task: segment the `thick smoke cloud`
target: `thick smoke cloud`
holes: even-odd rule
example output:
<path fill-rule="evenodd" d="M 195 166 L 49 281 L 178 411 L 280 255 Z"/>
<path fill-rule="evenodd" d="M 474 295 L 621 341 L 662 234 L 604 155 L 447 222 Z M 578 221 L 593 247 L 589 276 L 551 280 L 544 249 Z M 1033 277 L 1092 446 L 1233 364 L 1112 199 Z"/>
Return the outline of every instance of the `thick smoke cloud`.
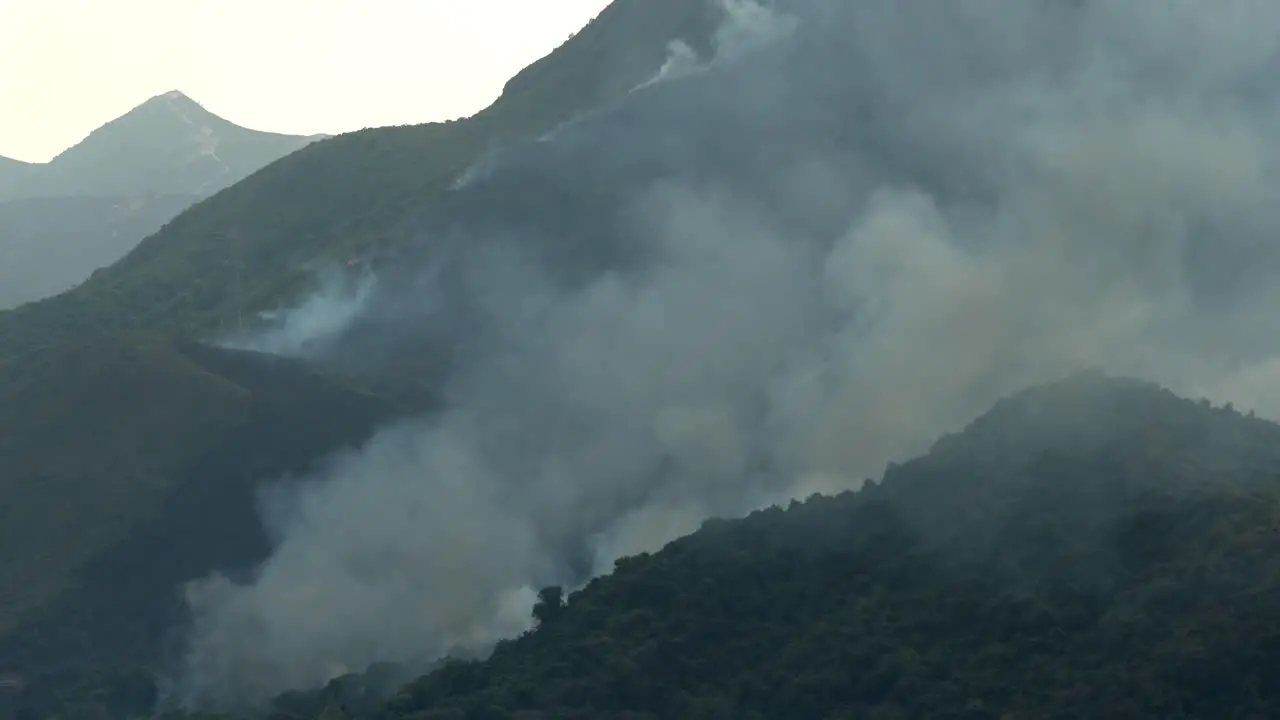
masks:
<path fill-rule="evenodd" d="M 387 430 L 269 508 L 278 547 L 250 583 L 214 578 L 189 588 L 195 623 L 182 687 L 191 701 L 261 698 L 379 660 L 429 660 L 458 647 L 479 647 L 524 628 L 534 588 L 608 571 L 618 555 L 656 548 L 711 515 L 739 513 L 785 497 L 853 487 L 975 416 L 1004 394 L 1088 365 L 1145 377 L 1266 413 L 1280 413 L 1280 324 L 1271 274 L 1280 268 L 1277 137 L 1280 91 L 1271 78 L 1280 36 L 1280 6 L 1258 0 L 1222 2 L 925 0 L 794 0 L 783 13 L 740 2 L 727 6 L 778 29 L 771 42 L 683 77 L 664 77 L 614 112 L 591 118 L 493 166 L 439 206 L 442 221 L 359 302 L 333 314 L 366 333 L 331 336 L 335 348 L 382 357 L 406 334 L 455 343 L 451 362 L 422 372 L 447 395 L 447 411 Z M 301 348 L 287 332 L 260 340 L 258 347 Z"/>

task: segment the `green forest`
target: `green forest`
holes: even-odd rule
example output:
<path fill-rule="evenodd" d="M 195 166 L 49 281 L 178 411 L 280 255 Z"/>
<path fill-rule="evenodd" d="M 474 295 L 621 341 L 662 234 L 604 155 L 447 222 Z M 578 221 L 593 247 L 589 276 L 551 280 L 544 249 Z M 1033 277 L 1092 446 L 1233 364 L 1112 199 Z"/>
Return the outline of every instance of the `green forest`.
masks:
<path fill-rule="evenodd" d="M 1280 658 L 1280 426 L 1181 398 L 1151 384 L 1087 374 L 1009 397 L 961 432 L 940 440 L 931 453 L 890 469 L 882 479 L 838 496 L 816 496 L 735 520 L 713 520 L 655 553 L 622 558 L 612 572 L 575 591 L 552 586 L 539 594 L 533 631 L 499 644 L 486 659 L 452 660 L 386 696 L 396 670 L 385 666 L 335 680 L 319 692 L 288 693 L 255 717 L 272 720 L 400 720 L 506 718 L 1267 718 L 1280 714 L 1280 691 L 1272 681 Z M 158 694 L 154 678 L 137 672 L 73 683 L 50 680 L 49 695 L 30 687 L 8 717 L 146 718 Z M 165 720 L 213 720 L 172 710 Z"/>
<path fill-rule="evenodd" d="M 1197 395 L 1227 388 L 1246 399 L 1269 378 L 1231 373 L 1275 369 L 1271 240 L 1280 224 L 1263 182 L 1276 179 L 1271 115 L 1241 114 L 1272 75 L 1235 59 L 1201 70 L 1189 15 L 1176 15 L 1169 38 L 1095 2 L 1047 2 L 1036 12 L 980 15 L 974 2 L 899 14 L 822 1 L 617 0 L 551 53 L 512 77 L 493 104 L 467 119 L 360 130 L 309 143 L 186 209 L 74 289 L 0 313 L 0 720 L 1098 720 L 1260 720 L 1280 717 L 1280 425 Z M 318 486 L 390 429 L 427 427 L 467 400 L 484 407 L 458 425 L 494 442 L 494 509 L 537 502 L 577 481 L 558 515 L 521 508 L 535 561 L 511 573 L 537 590 L 525 633 L 439 657 L 423 665 L 377 663 L 308 687 L 247 665 L 277 695 L 199 709 L 178 688 L 195 609 L 183 591 L 210 577 L 256 580 L 288 534 L 267 519 L 266 493 Z M 733 445 L 732 470 L 681 510 L 726 494 L 745 507 L 595 574 L 579 556 L 669 487 L 692 485 L 704 465 L 679 462 L 686 422 L 706 445 Z M 273 311 L 296 307 L 322 283 L 318 267 L 378 276 L 380 294 L 325 335 L 339 350 L 287 356 L 217 344 Z M 757 483 L 795 489 L 787 434 L 883 457 L 962 411 L 968 423 L 844 491 L 747 506 Z M 735 54 L 784 5 L 810 24 L 763 55 Z M 388 514 L 333 501 L 331 552 Z M 391 577 L 457 538 L 425 529 L 421 543 L 389 548 Z M 1062 374 L 1101 358 L 1166 372 L 1173 387 L 1096 370 Z M 438 501 L 417 435 L 404 484 Z M 457 190 L 480 162 L 497 156 L 510 163 L 495 181 Z M 626 449 L 575 463 L 579 434 Z M 1093 86 L 1096 48 L 1131 73 Z M 871 460 L 843 456 L 794 466 L 845 469 Z M 663 80 L 679 60 L 699 64 L 683 83 Z M 479 541 L 507 537 L 471 516 Z M 1266 35 L 1245 49 L 1270 58 L 1273 35 Z M 1212 50 L 1233 45 L 1224 29 L 1201 44 Z M 915 32 L 910 61 L 889 51 Z"/>

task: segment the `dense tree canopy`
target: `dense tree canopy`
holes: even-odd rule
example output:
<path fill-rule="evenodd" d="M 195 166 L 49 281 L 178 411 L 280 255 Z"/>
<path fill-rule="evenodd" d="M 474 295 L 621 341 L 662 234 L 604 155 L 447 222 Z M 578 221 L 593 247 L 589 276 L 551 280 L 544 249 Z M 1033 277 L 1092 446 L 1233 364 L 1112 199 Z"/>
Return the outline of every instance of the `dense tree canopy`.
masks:
<path fill-rule="evenodd" d="M 340 678 L 319 692 L 289 694 L 261 716 L 275 719 L 578 718 L 1262 718 L 1280 714 L 1280 689 L 1270 681 L 1280 669 L 1280 460 L 1280 426 L 1191 402 L 1145 384 L 1081 377 L 1009 398 L 968 428 L 861 490 L 759 511 L 742 520 L 715 520 L 658 552 L 620 559 L 613 572 L 564 597 L 559 587 L 544 588 L 533 611 L 541 622 L 524 636 L 500 643 L 486 660 L 451 660 L 382 701 L 381 691 L 394 685 L 392 667 Z M 90 718 L 103 707 L 147 713 L 152 695 L 144 678 L 134 674 L 78 685 L 64 680 L 16 695 L 25 705 Z"/>

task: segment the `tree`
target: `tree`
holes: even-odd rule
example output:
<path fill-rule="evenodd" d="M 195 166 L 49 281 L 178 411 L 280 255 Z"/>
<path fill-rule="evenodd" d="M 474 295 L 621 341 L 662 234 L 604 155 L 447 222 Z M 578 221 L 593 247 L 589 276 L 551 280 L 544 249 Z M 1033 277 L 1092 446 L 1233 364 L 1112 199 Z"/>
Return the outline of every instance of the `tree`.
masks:
<path fill-rule="evenodd" d="M 538 598 L 532 609 L 532 615 L 539 625 L 545 624 L 560 613 L 565 605 L 563 590 L 560 586 L 550 586 L 542 589 L 538 592 Z"/>

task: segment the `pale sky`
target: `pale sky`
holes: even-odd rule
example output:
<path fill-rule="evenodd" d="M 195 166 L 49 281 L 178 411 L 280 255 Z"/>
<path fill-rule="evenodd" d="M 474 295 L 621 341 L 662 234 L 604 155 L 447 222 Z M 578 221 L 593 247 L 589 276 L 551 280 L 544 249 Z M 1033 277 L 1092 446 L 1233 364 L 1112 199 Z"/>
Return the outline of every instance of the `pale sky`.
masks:
<path fill-rule="evenodd" d="M 493 101 L 508 77 L 555 48 L 609 4 L 609 0 L 0 0 L 0 155 L 30 161 L 46 161 L 99 126 L 153 96 L 172 90 L 182 91 L 214 113 L 248 128 L 297 134 L 336 133 L 371 126 L 426 122 L 469 115 Z"/>

